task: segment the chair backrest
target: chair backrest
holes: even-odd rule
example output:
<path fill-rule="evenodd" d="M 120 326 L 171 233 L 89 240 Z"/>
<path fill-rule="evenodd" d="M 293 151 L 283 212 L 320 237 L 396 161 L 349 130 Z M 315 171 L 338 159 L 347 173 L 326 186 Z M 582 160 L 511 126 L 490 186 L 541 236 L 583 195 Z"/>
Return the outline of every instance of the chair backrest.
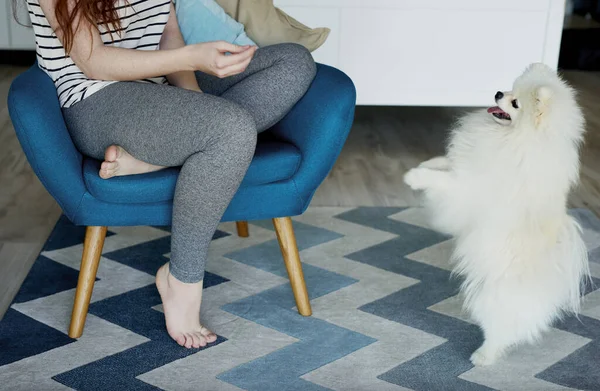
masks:
<path fill-rule="evenodd" d="M 73 144 L 65 124 L 53 82 L 36 64 L 35 65 L 14 80 L 8 93 L 8 108 L 17 136 L 29 162 L 37 176 L 48 191 L 57 201 L 67 216 L 71 218 L 76 212 L 79 204 L 86 190 L 82 174 L 82 157 Z"/>
<path fill-rule="evenodd" d="M 356 101 L 356 89 L 351 79 L 343 72 L 333 67 L 317 63 L 317 74 L 310 88 L 303 97 L 282 120 L 271 129 L 272 134 L 277 138 L 295 145 L 302 153 L 302 162 L 294 177 L 296 189 L 305 201 L 305 208 L 309 205 L 311 198 L 316 190 L 330 172 L 344 145 L 353 123 Z"/>

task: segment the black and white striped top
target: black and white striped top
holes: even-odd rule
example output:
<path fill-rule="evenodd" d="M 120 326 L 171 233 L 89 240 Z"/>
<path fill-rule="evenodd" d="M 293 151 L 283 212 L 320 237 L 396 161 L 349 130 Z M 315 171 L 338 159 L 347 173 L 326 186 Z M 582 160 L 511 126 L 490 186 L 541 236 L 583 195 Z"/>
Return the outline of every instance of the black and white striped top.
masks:
<path fill-rule="evenodd" d="M 36 39 L 36 50 L 38 66 L 52 78 L 56 87 L 61 107 L 66 108 L 82 100 L 115 81 L 92 80 L 87 78 L 67 54 L 44 14 L 37 0 L 27 0 L 27 4 Z M 117 0 L 117 11 L 119 15 L 121 26 L 119 30 L 108 31 L 103 25 L 98 26 L 104 44 L 116 47 L 145 50 L 157 50 L 163 32 L 169 16 L 171 0 L 133 0 L 128 3 L 124 0 Z M 164 77 L 149 79 L 139 81 L 163 84 L 167 82 Z"/>

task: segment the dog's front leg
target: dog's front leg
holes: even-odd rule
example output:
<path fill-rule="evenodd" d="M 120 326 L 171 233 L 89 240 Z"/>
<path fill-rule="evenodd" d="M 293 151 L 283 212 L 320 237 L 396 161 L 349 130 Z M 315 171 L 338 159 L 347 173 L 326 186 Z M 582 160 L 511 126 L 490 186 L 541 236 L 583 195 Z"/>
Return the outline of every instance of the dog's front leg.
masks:
<path fill-rule="evenodd" d="M 421 190 L 442 189 L 447 188 L 451 180 L 451 175 L 449 171 L 443 171 L 421 167 L 410 169 L 404 176 L 404 182 L 414 190 Z"/>
<path fill-rule="evenodd" d="M 441 170 L 446 171 L 450 170 L 451 164 L 449 159 L 445 156 L 438 156 L 423 162 L 418 166 L 421 168 L 426 168 L 436 170 Z"/>

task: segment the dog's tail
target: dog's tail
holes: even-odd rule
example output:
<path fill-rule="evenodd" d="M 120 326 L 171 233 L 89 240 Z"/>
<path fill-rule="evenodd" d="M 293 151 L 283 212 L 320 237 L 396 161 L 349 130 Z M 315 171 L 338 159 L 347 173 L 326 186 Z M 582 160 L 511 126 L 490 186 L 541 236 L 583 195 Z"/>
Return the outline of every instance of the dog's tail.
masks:
<path fill-rule="evenodd" d="M 568 216 L 565 220 L 559 239 L 560 266 L 564 274 L 565 281 L 570 283 L 568 299 L 564 308 L 567 312 L 579 313 L 583 295 L 584 296 L 587 284 L 592 284 L 589 267 L 587 247 L 582 237 L 582 229 L 578 222 L 573 217 Z"/>

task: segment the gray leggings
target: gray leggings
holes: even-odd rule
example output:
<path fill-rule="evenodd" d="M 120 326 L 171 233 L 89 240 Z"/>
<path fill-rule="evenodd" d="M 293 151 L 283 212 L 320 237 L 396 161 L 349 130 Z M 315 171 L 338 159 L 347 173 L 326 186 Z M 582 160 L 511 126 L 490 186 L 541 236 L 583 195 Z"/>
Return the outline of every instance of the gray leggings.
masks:
<path fill-rule="evenodd" d="M 112 144 L 120 145 L 136 158 L 151 164 L 163 166 L 182 166 L 175 192 L 172 225 L 171 273 L 180 281 L 192 283 L 202 280 L 210 241 L 227 206 L 239 187 L 253 156 L 258 132 L 264 131 L 282 119 L 307 90 L 316 73 L 316 66 L 309 52 L 301 46 L 294 44 L 281 44 L 260 48 L 244 73 L 223 79 L 197 72 L 196 77 L 204 94 L 170 86 L 131 82 L 114 83 L 69 108 L 63 110 L 65 121 L 75 144 L 82 153 L 97 159 L 103 159 L 105 149 Z"/>

